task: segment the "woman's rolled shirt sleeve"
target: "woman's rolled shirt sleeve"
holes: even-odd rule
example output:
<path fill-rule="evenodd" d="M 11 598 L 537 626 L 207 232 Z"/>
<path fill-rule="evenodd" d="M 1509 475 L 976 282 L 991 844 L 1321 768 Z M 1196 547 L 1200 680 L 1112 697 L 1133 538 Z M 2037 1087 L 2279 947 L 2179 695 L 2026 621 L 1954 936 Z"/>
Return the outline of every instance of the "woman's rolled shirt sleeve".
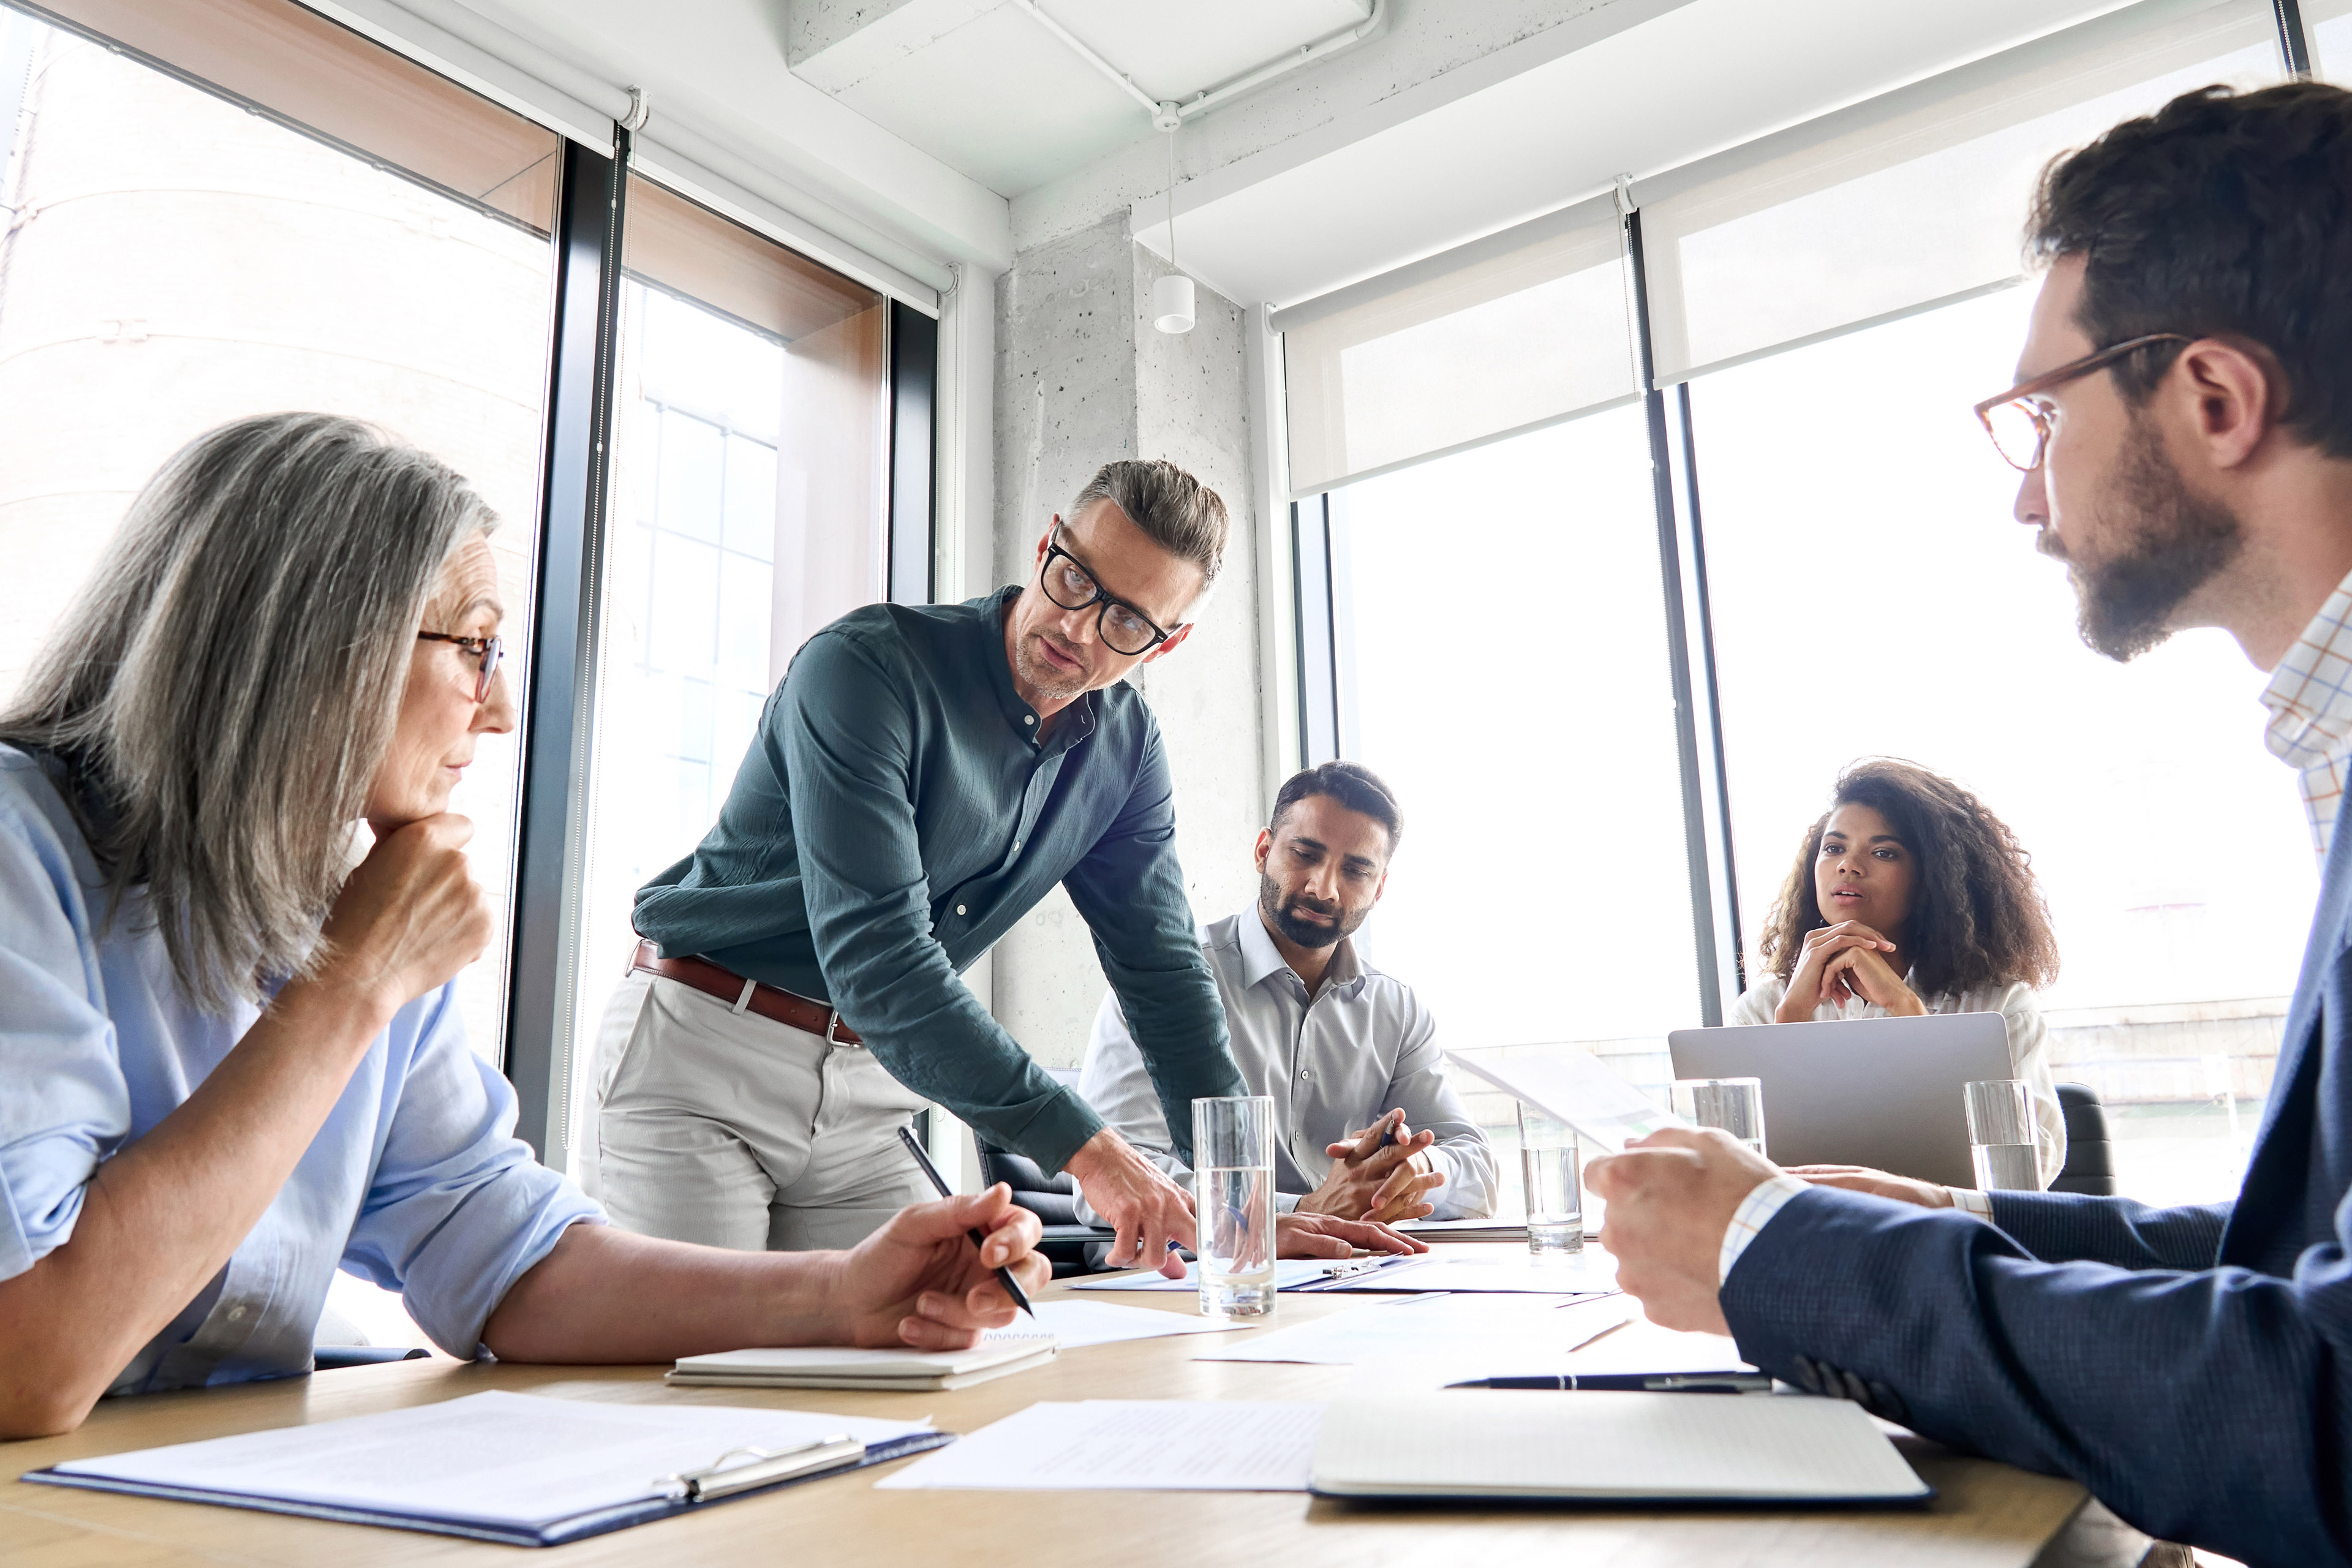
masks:
<path fill-rule="evenodd" d="M 514 1135 L 518 1104 L 507 1080 L 467 1047 L 450 985 L 404 1011 L 391 1041 L 395 1061 L 407 1047 L 407 1069 L 389 1115 L 382 1153 L 343 1256 L 344 1266 L 401 1293 L 415 1321 L 444 1350 L 467 1360 L 479 1354 L 482 1328 L 509 1289 L 551 1250 L 573 1223 L 604 1223 L 603 1210 L 566 1178 L 539 1163 L 529 1146 Z"/>
<path fill-rule="evenodd" d="M 131 1117 L 128 1089 L 117 1057 L 113 1026 L 104 1011 L 96 956 L 89 942 L 84 896 L 69 852 L 51 824 L 42 817 L 0 805 L 0 1279 L 20 1276 L 71 1237 L 89 1180 L 128 1133 Z"/>

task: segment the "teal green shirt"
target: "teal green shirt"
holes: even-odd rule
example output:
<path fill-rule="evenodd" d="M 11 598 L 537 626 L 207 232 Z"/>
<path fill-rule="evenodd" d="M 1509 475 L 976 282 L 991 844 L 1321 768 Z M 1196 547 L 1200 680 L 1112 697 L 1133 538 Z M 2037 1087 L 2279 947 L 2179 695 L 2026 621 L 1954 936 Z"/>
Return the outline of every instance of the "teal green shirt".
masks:
<path fill-rule="evenodd" d="M 1001 619 L 1017 587 L 958 605 L 869 605 L 836 621 L 805 643 L 773 694 L 716 825 L 694 852 L 637 892 L 634 924 L 667 956 L 699 954 L 733 972 L 833 1005 L 898 1081 L 1053 1172 L 1104 1123 L 1076 1092 L 1047 1077 L 958 978 L 1058 882 L 1087 922 L 1176 1136 L 1189 1152 L 1190 1100 L 1248 1093 L 1231 1057 L 1219 995 L 1203 960 L 1174 847 L 1173 791 L 1160 731 L 1142 697 L 1122 682 L 1065 709 L 1041 745 L 1041 718 L 1013 686 Z"/>

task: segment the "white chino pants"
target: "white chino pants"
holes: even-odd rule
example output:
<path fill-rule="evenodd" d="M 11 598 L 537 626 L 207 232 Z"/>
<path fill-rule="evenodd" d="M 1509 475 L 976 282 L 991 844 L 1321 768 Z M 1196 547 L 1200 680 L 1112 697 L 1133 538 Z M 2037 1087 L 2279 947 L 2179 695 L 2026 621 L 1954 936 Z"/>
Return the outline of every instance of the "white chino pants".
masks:
<path fill-rule="evenodd" d="M 854 1247 L 908 1203 L 936 1196 L 896 1135 L 925 1100 L 898 1084 L 865 1047 L 842 1045 L 759 1016 L 672 980 L 634 971 L 614 994 L 600 1027 L 596 1057 L 598 1112 L 581 1181 L 620 1226 L 642 1234 L 741 1250 L 803 1250 Z"/>

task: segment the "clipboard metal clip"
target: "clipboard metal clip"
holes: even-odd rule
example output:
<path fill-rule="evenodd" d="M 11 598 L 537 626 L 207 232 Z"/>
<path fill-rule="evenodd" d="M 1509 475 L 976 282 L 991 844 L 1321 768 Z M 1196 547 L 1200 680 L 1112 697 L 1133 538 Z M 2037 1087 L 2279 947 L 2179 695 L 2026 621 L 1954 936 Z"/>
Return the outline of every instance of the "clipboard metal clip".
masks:
<path fill-rule="evenodd" d="M 710 1500 L 793 1477 L 862 1461 L 867 1446 L 851 1436 L 842 1435 L 776 1450 L 747 1446 L 728 1451 L 705 1468 L 678 1472 L 658 1479 L 654 1485 L 662 1494 L 695 1502 Z"/>

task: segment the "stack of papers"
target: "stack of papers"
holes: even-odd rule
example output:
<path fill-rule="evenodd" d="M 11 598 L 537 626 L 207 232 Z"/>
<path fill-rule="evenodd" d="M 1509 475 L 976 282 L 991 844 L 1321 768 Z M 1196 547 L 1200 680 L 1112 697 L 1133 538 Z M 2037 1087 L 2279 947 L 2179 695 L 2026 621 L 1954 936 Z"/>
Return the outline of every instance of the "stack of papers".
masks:
<path fill-rule="evenodd" d="M 738 1450 L 755 1447 L 772 1454 L 843 1436 L 866 1445 L 862 1464 L 878 1463 L 950 1442 L 927 1424 L 766 1409 L 599 1403 L 492 1391 L 423 1406 L 65 1463 L 24 1476 L 25 1480 L 440 1532 L 518 1545 L 553 1545 L 706 1505 L 688 1500 L 679 1477 L 711 1469 Z"/>
<path fill-rule="evenodd" d="M 1522 1248 L 1465 1245 L 1432 1249 L 1430 1253 L 1399 1260 L 1395 1267 L 1332 1280 L 1321 1288 L 1335 1292 L 1505 1292 L 1559 1296 L 1586 1296 L 1616 1292 L 1615 1262 L 1610 1255 L 1596 1248 L 1578 1254 L 1538 1259 Z"/>
<path fill-rule="evenodd" d="M 1305 1491 L 1324 1406 L 1320 1404 L 1232 1401 L 1087 1401 L 1074 1403 L 1041 1403 L 972 1433 L 957 1444 L 877 1482 L 877 1489 L 956 1489 L 1053 1490 L 1102 1489 Z"/>
<path fill-rule="evenodd" d="M 1848 1402 L 1799 1395 L 1720 1396 L 1682 1394 L 1455 1391 L 1355 1398 L 1331 1405 L 1313 1458 L 1312 1491 L 1348 1498 L 1549 1499 L 1592 1500 L 1724 1502 L 1914 1502 L 1933 1493 L 1860 1407 Z"/>

